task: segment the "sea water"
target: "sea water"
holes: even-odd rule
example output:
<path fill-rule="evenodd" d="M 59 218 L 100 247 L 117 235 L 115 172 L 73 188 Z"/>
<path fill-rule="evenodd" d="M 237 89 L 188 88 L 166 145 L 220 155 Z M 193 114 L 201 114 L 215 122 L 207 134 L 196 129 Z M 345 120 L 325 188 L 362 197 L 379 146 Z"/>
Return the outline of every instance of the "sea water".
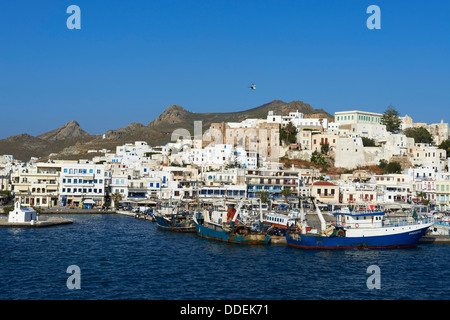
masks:
<path fill-rule="evenodd" d="M 249 246 L 223 243 L 201 238 L 193 234 L 183 234 L 159 230 L 155 223 L 126 216 L 107 214 L 83 215 L 64 215 L 75 222 L 73 224 L 46 228 L 16 229 L 0 228 L 0 300 L 108 300 L 112 299 L 165 300 L 335 300 L 413 299 L 434 300 L 449 299 L 450 261 L 450 245 L 430 244 L 420 244 L 414 248 L 404 249 L 304 250 L 282 245 Z M 78 289 L 68 286 L 71 265 L 79 268 Z M 377 271 L 378 289 L 368 285 L 368 280 L 372 275 L 373 265 Z"/>

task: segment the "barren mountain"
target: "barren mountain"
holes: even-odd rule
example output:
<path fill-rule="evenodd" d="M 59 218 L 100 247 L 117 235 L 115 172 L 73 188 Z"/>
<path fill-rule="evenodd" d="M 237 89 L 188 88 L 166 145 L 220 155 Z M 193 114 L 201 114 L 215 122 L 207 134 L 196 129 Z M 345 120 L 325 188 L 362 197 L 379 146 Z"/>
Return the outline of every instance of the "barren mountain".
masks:
<path fill-rule="evenodd" d="M 81 136 L 88 136 L 89 134 L 81 128 L 78 122 L 74 120 L 72 120 L 72 121 L 64 125 L 59 128 L 43 134 L 37 136 L 37 138 L 39 138 L 45 140 L 64 140 L 68 139 L 77 138 Z"/>
<path fill-rule="evenodd" d="M 147 125 L 140 123 L 132 123 L 126 127 L 107 131 L 103 136 L 92 136 L 85 132 L 76 121 L 72 121 L 59 128 L 35 137 L 25 134 L 0 140 L 0 154 L 12 154 L 16 159 L 27 160 L 31 157 L 45 157 L 52 153 L 60 153 L 62 158 L 71 158 L 91 157 L 96 154 L 87 154 L 88 150 L 108 149 L 113 151 L 116 146 L 137 141 L 146 141 L 150 145 L 155 146 L 170 142 L 172 134 L 175 129 L 187 129 L 192 135 L 194 130 L 194 121 L 201 121 L 203 130 L 209 129 L 211 123 L 224 122 L 238 122 L 250 118 L 266 118 L 269 110 L 279 115 L 286 115 L 290 112 L 301 111 L 307 118 L 311 116 L 333 120 L 333 116 L 321 109 L 316 109 L 301 101 L 295 101 L 288 103 L 279 100 L 275 100 L 258 107 L 238 112 L 220 113 L 197 113 L 188 111 L 177 105 L 169 105 L 164 112 Z"/>

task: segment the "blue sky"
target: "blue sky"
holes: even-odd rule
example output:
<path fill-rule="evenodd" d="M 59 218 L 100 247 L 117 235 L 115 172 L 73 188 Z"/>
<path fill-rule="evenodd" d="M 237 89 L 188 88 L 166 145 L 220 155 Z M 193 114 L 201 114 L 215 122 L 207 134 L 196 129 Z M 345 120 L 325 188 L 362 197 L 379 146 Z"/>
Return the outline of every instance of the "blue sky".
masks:
<path fill-rule="evenodd" d="M 408 114 L 417 122 L 448 122 L 450 113 L 450 36 L 449 1 L 315 0 L 244 0 L 192 0 L 118 1 L 78 0 L 28 1 L 17 0 L 0 2 L 0 138 L 23 133 L 38 135 L 76 119 L 88 133 L 99 134 L 137 122 L 147 124 L 172 104 L 177 104 L 192 112 L 230 112 L 256 107 L 276 99 L 286 101 L 300 100 L 330 112 L 356 109 L 382 113 L 392 103 L 402 115 Z M 67 6 L 77 4 L 81 10 L 81 30 L 69 30 L 66 26 Z M 381 8 L 381 30 L 368 30 L 366 8 L 373 3 Z M 257 90 L 247 88 L 252 83 L 256 84 Z"/>

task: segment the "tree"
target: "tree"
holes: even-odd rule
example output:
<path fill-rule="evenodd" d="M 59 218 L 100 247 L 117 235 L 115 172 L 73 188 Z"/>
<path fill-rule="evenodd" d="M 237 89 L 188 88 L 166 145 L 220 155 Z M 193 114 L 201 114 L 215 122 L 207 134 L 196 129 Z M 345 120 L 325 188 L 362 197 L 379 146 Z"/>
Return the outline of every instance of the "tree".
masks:
<path fill-rule="evenodd" d="M 400 173 L 402 171 L 401 164 L 398 162 L 390 162 L 386 167 L 385 169 L 385 173 L 389 174 L 390 173 Z"/>
<path fill-rule="evenodd" d="M 378 167 L 384 170 L 385 170 L 388 164 L 388 163 L 385 159 L 381 159 L 379 162 Z"/>
<path fill-rule="evenodd" d="M 291 190 L 288 188 L 284 188 L 281 193 L 284 197 L 285 198 L 285 202 L 287 202 L 287 198 L 291 195 Z"/>
<path fill-rule="evenodd" d="M 324 166 L 326 165 L 326 161 L 323 155 L 320 153 L 316 151 L 315 150 L 312 154 L 311 158 L 311 162 L 312 162 L 317 165 Z"/>
<path fill-rule="evenodd" d="M 445 150 L 447 153 L 447 155 L 450 155 L 450 139 L 447 140 L 442 142 L 438 147 L 439 148 Z"/>
<path fill-rule="evenodd" d="M 403 134 L 408 137 L 413 138 L 414 138 L 415 143 L 432 143 L 433 141 L 431 133 L 425 128 L 423 127 L 416 127 L 412 128 L 408 128 L 404 130 L 403 129 Z"/>
<path fill-rule="evenodd" d="M 329 144 L 322 144 L 321 147 L 321 152 L 322 154 L 326 154 L 328 153 L 330 149 Z"/>
<path fill-rule="evenodd" d="M 378 167 L 382 169 L 384 174 L 394 173 L 398 173 L 402 171 L 401 164 L 398 162 L 387 162 L 387 161 L 383 159 L 379 161 Z"/>
<path fill-rule="evenodd" d="M 266 201 L 267 201 L 269 197 L 269 193 L 266 191 L 260 191 L 257 193 L 262 203 L 266 203 Z"/>
<path fill-rule="evenodd" d="M 386 125 L 386 130 L 393 133 L 398 131 L 400 130 L 401 122 L 398 111 L 391 105 L 390 105 L 384 113 L 382 117 L 381 122 L 382 124 Z"/>
<path fill-rule="evenodd" d="M 365 137 L 361 137 L 363 144 L 364 147 L 375 147 L 376 145 L 375 140 L 370 138 Z"/>
<path fill-rule="evenodd" d="M 120 202 L 122 199 L 122 195 L 118 192 L 116 191 L 115 193 L 111 195 L 112 200 L 114 201 L 115 207 L 117 207 L 120 203 Z"/>
<path fill-rule="evenodd" d="M 296 137 L 296 136 L 298 132 L 297 128 L 291 123 L 293 122 L 290 122 L 280 130 L 280 140 L 286 143 L 287 144 L 296 143 L 297 138 Z"/>
<path fill-rule="evenodd" d="M 421 202 L 422 204 L 428 206 L 430 202 L 427 198 L 427 196 L 425 192 L 417 192 L 417 197 L 420 197 L 421 198 Z"/>

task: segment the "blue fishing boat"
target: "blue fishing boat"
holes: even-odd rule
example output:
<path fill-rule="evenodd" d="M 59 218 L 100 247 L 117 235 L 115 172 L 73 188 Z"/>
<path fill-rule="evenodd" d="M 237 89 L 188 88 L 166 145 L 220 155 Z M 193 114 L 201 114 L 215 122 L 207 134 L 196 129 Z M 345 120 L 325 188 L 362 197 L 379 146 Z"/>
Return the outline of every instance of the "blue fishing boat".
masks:
<path fill-rule="evenodd" d="M 239 211 L 234 208 L 223 208 L 209 209 L 204 211 L 204 212 L 194 215 L 194 222 L 197 234 L 201 237 L 214 240 L 238 244 L 250 244 L 254 245 L 259 244 L 268 244 L 270 241 L 270 236 L 263 232 L 255 230 L 251 227 L 247 225 L 238 223 L 237 217 L 239 216 Z"/>
<path fill-rule="evenodd" d="M 416 246 L 419 240 L 433 223 L 432 218 L 415 218 L 411 217 L 398 219 L 399 218 L 386 218 L 385 213 L 380 210 L 349 211 L 349 209 L 337 211 L 333 213 L 336 219 L 333 224 L 327 225 L 318 207 L 316 205 L 316 211 L 321 223 L 320 230 L 314 229 L 307 230 L 300 222 L 295 229 L 289 230 L 286 235 L 286 240 L 288 245 L 295 247 L 307 249 L 340 249 L 363 248 L 403 248 Z"/>

